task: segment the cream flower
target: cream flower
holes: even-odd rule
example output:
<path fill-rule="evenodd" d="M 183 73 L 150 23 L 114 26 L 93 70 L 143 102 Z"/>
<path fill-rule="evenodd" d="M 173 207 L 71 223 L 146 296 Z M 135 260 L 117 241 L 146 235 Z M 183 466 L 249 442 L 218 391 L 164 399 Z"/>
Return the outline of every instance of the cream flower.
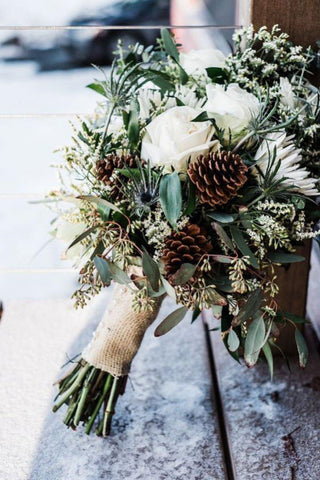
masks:
<path fill-rule="evenodd" d="M 262 172 L 265 173 L 272 158 L 275 154 L 275 167 L 280 160 L 280 166 L 275 176 L 276 179 L 280 179 L 285 178 L 282 184 L 294 187 L 292 191 L 298 192 L 307 196 L 312 196 L 319 195 L 319 191 L 316 187 L 316 179 L 310 177 L 306 168 L 300 166 L 301 158 L 301 150 L 296 148 L 293 142 L 293 136 L 287 136 L 284 131 L 268 134 L 268 138 L 264 140 L 256 152 L 255 159 Z"/>
<path fill-rule="evenodd" d="M 206 68 L 215 67 L 224 67 L 225 63 L 225 57 L 221 51 L 217 49 L 201 49 L 197 50 L 191 50 L 187 53 L 181 52 L 180 55 L 180 63 L 184 70 L 190 75 L 200 75 L 202 74 L 207 75 Z"/>
<path fill-rule="evenodd" d="M 248 126 L 251 119 L 258 115 L 260 108 L 259 100 L 252 94 L 242 89 L 236 84 L 229 84 L 227 88 L 218 84 L 210 84 L 206 86 L 207 100 L 203 108 L 215 119 L 218 127 L 224 130 L 224 141 L 228 144 L 231 131 L 232 144 L 247 133 Z"/>
<path fill-rule="evenodd" d="M 148 119 L 156 109 L 158 110 L 162 108 L 164 110 L 176 106 L 176 102 L 175 98 L 169 97 L 162 98 L 160 90 L 154 89 L 144 88 L 140 88 L 138 96 L 138 100 L 140 109 L 139 116 L 142 120 Z"/>
<path fill-rule="evenodd" d="M 82 222 L 74 223 L 65 219 L 62 217 L 56 222 L 54 234 L 56 238 L 70 244 L 81 234 L 88 228 L 86 224 Z M 78 263 L 85 253 L 87 249 L 84 245 L 79 242 L 75 245 L 64 252 L 61 257 L 62 260 L 73 260 Z M 88 251 L 86 257 L 90 257 L 91 251 Z"/>
<path fill-rule="evenodd" d="M 295 95 L 291 84 L 288 78 L 286 77 L 281 77 L 280 80 L 280 101 L 282 105 L 287 106 L 292 109 L 294 109 L 297 103 L 297 98 L 296 100 Z"/>
<path fill-rule="evenodd" d="M 177 172 L 185 172 L 187 169 L 187 160 L 194 161 L 198 155 L 207 153 L 210 149 L 218 149 L 219 145 L 218 140 L 212 140 L 214 133 L 214 128 L 209 121 L 201 122 L 193 122 L 192 120 L 198 116 L 200 112 L 187 106 L 181 106 L 172 108 L 161 114 L 152 121 L 146 128 L 146 133 L 142 141 L 141 159 L 150 160 L 153 165 L 160 166 L 164 166 L 166 171 L 170 171 L 172 166 Z"/>

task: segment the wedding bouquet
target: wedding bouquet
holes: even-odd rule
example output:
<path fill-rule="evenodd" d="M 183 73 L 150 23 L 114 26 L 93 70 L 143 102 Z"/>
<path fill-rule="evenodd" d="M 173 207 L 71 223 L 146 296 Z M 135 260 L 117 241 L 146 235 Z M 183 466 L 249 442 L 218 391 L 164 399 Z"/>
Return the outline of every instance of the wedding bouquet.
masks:
<path fill-rule="evenodd" d="M 61 189 L 51 193 L 49 200 L 59 214 L 54 223 L 54 235 L 70 242 L 64 258 L 73 258 L 80 272 L 79 287 L 74 296 L 76 307 L 82 307 L 103 288 L 114 282 L 113 300 L 92 339 L 68 374 L 60 382 L 54 412 L 65 403 L 68 407 L 64 422 L 74 429 L 82 422 L 88 435 L 95 423 L 97 435 L 108 435 L 118 395 L 123 394 L 132 361 L 147 329 L 155 319 L 165 294 L 173 297 L 179 306 L 156 327 L 155 336 L 163 335 L 179 323 L 191 309 L 193 322 L 203 309 L 213 309 L 214 316 L 221 320 L 221 335 L 227 349 L 236 360 L 243 356 L 246 365 L 252 368 L 263 355 L 273 372 L 273 352 L 282 328 L 290 324 L 296 340 L 301 367 L 308 361 L 306 343 L 297 325 L 305 320 L 282 310 L 277 301 L 278 288 L 275 267 L 305 260 L 295 253 L 296 246 L 318 235 L 314 227 L 320 216 L 316 201 L 319 191 L 320 95 L 307 78 L 314 57 L 312 51 L 294 46 L 276 25 L 270 33 L 265 27 L 254 33 L 252 26 L 235 34 L 235 51 L 226 58 L 218 51 L 209 49 L 182 53 L 169 32 L 163 29 L 157 44 L 146 48 L 140 45 L 124 50 L 121 46 L 107 76 L 100 70 L 101 78 L 88 86 L 102 96 L 95 112 L 74 129 L 72 144 L 63 149 L 65 161 L 60 167 Z"/>

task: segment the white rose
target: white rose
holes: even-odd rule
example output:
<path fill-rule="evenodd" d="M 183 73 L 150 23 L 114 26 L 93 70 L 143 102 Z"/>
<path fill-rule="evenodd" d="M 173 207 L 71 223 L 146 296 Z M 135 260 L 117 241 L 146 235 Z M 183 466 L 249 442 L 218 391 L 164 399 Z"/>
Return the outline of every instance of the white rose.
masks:
<path fill-rule="evenodd" d="M 164 166 L 167 171 L 172 167 L 179 172 L 185 172 L 187 169 L 187 164 L 188 160 L 194 161 L 198 155 L 206 153 L 213 148 L 218 149 L 219 145 L 218 140 L 212 140 L 214 132 L 214 128 L 209 121 L 201 122 L 191 121 L 199 115 L 199 111 L 187 106 L 181 106 L 172 108 L 161 114 L 152 121 L 146 128 L 146 133 L 142 141 L 141 157 L 145 160 L 150 160 L 153 165 L 160 166 Z"/>
<path fill-rule="evenodd" d="M 199 75 L 203 74 L 207 75 L 206 68 L 215 67 L 224 67 L 225 63 L 225 57 L 221 51 L 216 49 L 201 49 L 197 50 L 192 50 L 186 53 L 182 52 L 180 54 L 180 63 L 184 70 L 190 75 Z"/>
<path fill-rule="evenodd" d="M 260 108 L 260 104 L 258 98 L 242 89 L 236 84 L 231 84 L 226 88 L 218 84 L 209 84 L 206 88 L 207 97 L 208 99 L 203 108 L 208 112 L 209 116 L 215 118 L 218 127 L 224 130 L 224 141 L 229 144 L 229 134 L 231 130 L 232 143 L 238 140 L 247 133 L 246 131 L 249 124 L 250 120 L 258 115 Z"/>
<path fill-rule="evenodd" d="M 293 89 L 291 84 L 288 78 L 286 77 L 281 77 L 280 80 L 280 100 L 282 104 L 282 105 L 287 106 L 292 109 L 294 109 L 297 103 Z"/>

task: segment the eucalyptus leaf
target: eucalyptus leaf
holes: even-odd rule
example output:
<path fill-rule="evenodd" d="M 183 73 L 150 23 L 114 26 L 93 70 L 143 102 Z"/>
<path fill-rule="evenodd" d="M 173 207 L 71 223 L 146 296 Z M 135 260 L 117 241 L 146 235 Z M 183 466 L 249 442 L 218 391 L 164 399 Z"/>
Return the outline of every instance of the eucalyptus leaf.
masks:
<path fill-rule="evenodd" d="M 207 215 L 210 218 L 221 223 L 226 223 L 226 224 L 234 222 L 237 219 L 238 215 L 236 214 L 232 214 L 216 212 L 208 212 Z"/>
<path fill-rule="evenodd" d="M 230 229 L 232 237 L 234 241 L 238 248 L 244 256 L 248 256 L 249 258 L 250 264 L 255 268 L 259 269 L 259 263 L 257 259 L 254 255 L 247 243 L 242 233 L 238 228 L 234 226 L 230 226 Z"/>
<path fill-rule="evenodd" d="M 298 328 L 296 328 L 295 331 L 295 339 L 299 355 L 299 361 L 300 367 L 304 368 L 306 366 L 308 358 L 308 348 L 305 340 L 302 334 Z"/>
<path fill-rule="evenodd" d="M 183 306 L 172 312 L 158 325 L 158 326 L 155 331 L 154 335 L 157 337 L 161 336 L 167 333 L 168 332 L 183 320 L 188 310 L 187 307 Z"/>
<path fill-rule="evenodd" d="M 159 289 L 160 273 L 158 265 L 146 251 L 145 250 L 142 256 L 142 265 L 144 274 L 145 274 L 150 282 L 152 288 L 156 293 Z"/>
<path fill-rule="evenodd" d="M 110 211 L 111 211 L 109 207 L 101 206 L 97 206 L 97 209 L 103 221 L 107 221 L 108 220 L 110 215 Z"/>
<path fill-rule="evenodd" d="M 249 319 L 249 318 L 254 316 L 259 309 L 261 305 L 263 298 L 262 290 L 259 287 L 249 294 L 246 302 L 239 311 L 238 315 L 233 319 L 233 325 L 239 325 Z"/>
<path fill-rule="evenodd" d="M 194 211 L 197 205 L 197 203 L 196 186 L 189 180 L 188 181 L 187 204 L 184 213 L 185 217 L 191 215 Z"/>
<path fill-rule="evenodd" d="M 197 268 L 197 265 L 194 265 L 189 263 L 185 263 L 181 265 L 181 266 L 173 276 L 173 281 L 175 285 L 182 285 L 186 283 L 191 279 Z"/>
<path fill-rule="evenodd" d="M 265 325 L 263 317 L 261 312 L 257 314 L 252 323 L 250 324 L 245 342 L 244 353 L 244 358 L 247 365 L 251 367 L 257 362 L 260 352 L 265 340 Z"/>
<path fill-rule="evenodd" d="M 124 215 L 122 211 L 117 207 L 110 202 L 104 199 L 90 195 L 81 195 L 75 198 L 96 204 L 98 206 L 108 208 L 121 214 Z"/>
<path fill-rule="evenodd" d="M 300 262 L 305 260 L 305 257 L 302 256 L 289 253 L 277 251 L 278 252 L 268 252 L 267 257 L 274 263 L 281 263 L 279 264 L 293 263 Z"/>
<path fill-rule="evenodd" d="M 235 250 L 232 242 L 230 238 L 224 229 L 219 223 L 213 222 L 212 225 L 217 234 L 220 238 L 220 239 L 229 249 L 230 250 L 234 252 Z"/>
<path fill-rule="evenodd" d="M 232 352 L 234 352 L 239 349 L 240 343 L 240 341 L 238 336 L 234 330 L 233 329 L 229 332 L 227 340 L 228 349 Z"/>
<path fill-rule="evenodd" d="M 100 278 L 104 285 L 110 285 L 112 279 L 112 275 L 107 261 L 100 257 L 96 256 L 94 259 L 94 263 L 98 271 Z"/>
<path fill-rule="evenodd" d="M 269 368 L 270 375 L 271 381 L 273 378 L 273 373 L 274 369 L 273 360 L 273 356 L 272 351 L 270 347 L 268 342 L 267 342 L 263 345 L 262 349 L 266 358 Z"/>
<path fill-rule="evenodd" d="M 211 258 L 217 262 L 220 263 L 230 264 L 232 261 L 230 257 L 223 255 L 218 254 L 215 254 L 211 255 Z"/>
<path fill-rule="evenodd" d="M 178 173 L 174 172 L 174 173 L 163 176 L 160 182 L 159 192 L 161 205 L 163 209 L 165 215 L 167 219 L 173 228 L 177 228 L 177 221 L 180 215 L 182 206 L 182 195 L 181 184 Z"/>
<path fill-rule="evenodd" d="M 198 318 L 201 313 L 201 311 L 198 306 L 193 310 L 191 321 L 191 324 Z"/>
<path fill-rule="evenodd" d="M 131 282 L 131 280 L 129 276 L 121 269 L 115 264 L 112 262 L 107 260 L 110 271 L 112 275 L 113 280 L 120 284 L 130 284 Z"/>
<path fill-rule="evenodd" d="M 297 324 L 303 324 L 310 323 L 310 321 L 303 317 L 301 317 L 297 315 L 293 314 L 289 312 L 282 312 L 282 316 L 285 318 L 290 320 Z"/>
<path fill-rule="evenodd" d="M 78 243 L 85 239 L 87 236 L 94 232 L 97 228 L 96 226 L 93 226 L 83 232 L 83 233 L 76 237 L 68 247 L 67 250 L 68 250 Z"/>

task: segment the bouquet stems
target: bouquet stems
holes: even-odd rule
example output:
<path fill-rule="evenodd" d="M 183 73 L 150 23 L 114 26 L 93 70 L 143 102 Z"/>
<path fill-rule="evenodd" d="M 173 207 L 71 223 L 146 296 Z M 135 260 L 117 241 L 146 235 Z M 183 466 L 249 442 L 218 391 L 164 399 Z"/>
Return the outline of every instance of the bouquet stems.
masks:
<path fill-rule="evenodd" d="M 58 382 L 59 391 L 53 408 L 54 413 L 65 403 L 68 407 L 63 423 L 75 430 L 79 424 L 83 423 L 85 427 L 85 433 L 89 435 L 95 422 L 97 419 L 97 427 L 95 431 L 97 435 L 105 437 L 109 435 L 112 419 L 115 412 L 115 408 L 119 395 L 124 393 L 127 376 L 117 377 L 98 369 L 84 361 L 82 359 L 65 377 Z"/>

